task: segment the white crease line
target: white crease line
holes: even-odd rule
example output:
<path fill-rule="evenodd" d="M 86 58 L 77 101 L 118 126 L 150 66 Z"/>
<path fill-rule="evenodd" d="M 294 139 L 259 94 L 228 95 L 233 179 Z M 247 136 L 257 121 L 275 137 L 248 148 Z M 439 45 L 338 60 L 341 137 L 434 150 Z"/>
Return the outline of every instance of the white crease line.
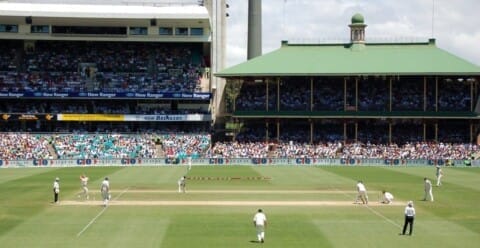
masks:
<path fill-rule="evenodd" d="M 108 206 L 105 206 L 100 213 L 91 220 L 77 235 L 77 237 L 78 237 L 84 233 L 89 227 L 90 226 L 106 211 L 107 207 Z M 127 188 L 119 194 L 114 200 L 116 200 L 117 199 L 127 191 L 128 191 L 129 188 Z"/>

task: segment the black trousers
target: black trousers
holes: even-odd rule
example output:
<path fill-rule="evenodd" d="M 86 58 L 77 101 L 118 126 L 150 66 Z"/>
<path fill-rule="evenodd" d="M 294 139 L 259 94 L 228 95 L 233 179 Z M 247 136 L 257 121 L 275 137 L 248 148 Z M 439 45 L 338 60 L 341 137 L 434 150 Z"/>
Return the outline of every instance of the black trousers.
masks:
<path fill-rule="evenodd" d="M 405 220 L 402 233 L 404 236 L 406 231 L 407 226 L 408 224 L 410 228 L 409 229 L 409 235 L 412 235 L 413 231 L 414 217 L 412 216 L 405 216 Z"/>
<path fill-rule="evenodd" d="M 54 197 L 54 201 L 55 203 L 58 202 L 58 198 L 59 194 L 54 190 L 56 189 L 53 189 Z"/>

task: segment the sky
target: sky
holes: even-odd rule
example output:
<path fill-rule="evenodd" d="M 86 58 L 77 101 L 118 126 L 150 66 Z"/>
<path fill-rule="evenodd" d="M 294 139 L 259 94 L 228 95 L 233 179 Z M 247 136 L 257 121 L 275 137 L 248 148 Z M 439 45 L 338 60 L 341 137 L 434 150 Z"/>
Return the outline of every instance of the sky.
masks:
<path fill-rule="evenodd" d="M 378 42 L 424 42 L 432 37 L 436 39 L 437 46 L 468 61 L 480 66 L 480 0 L 262 0 L 262 49 L 264 54 L 279 48 L 282 40 L 287 40 L 292 43 L 306 43 L 347 42 L 349 38 L 349 25 L 352 17 L 355 13 L 360 13 L 365 17 L 366 29 L 366 40 Z M 227 67 L 246 61 L 247 51 L 247 20 L 248 0 L 224 0 L 229 4 L 227 23 Z M 196 3 L 196 0 L 7 0 L 11 2 L 38 2 L 114 4 L 120 4 L 128 2 L 147 3 L 161 2 Z"/>
<path fill-rule="evenodd" d="M 265 54 L 279 48 L 282 40 L 298 43 L 308 43 L 345 42 L 349 40 L 349 26 L 352 16 L 356 13 L 360 13 L 364 16 L 366 25 L 366 41 L 383 42 L 423 42 L 432 37 L 436 39 L 437 46 L 468 61 L 480 66 L 480 0 L 475 0 L 262 0 L 262 52 Z M 248 0 L 226 0 L 229 5 L 227 23 L 227 67 L 246 61 L 247 48 Z"/>

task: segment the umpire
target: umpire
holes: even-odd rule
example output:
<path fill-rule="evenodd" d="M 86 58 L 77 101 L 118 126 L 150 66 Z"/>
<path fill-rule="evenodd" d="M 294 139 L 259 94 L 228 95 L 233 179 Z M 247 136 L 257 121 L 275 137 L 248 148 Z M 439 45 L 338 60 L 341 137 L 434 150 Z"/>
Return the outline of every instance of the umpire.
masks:
<path fill-rule="evenodd" d="M 60 190 L 59 179 L 60 178 L 56 177 L 54 182 L 53 185 L 54 201 L 54 203 L 59 203 L 59 194 Z"/>
<path fill-rule="evenodd" d="M 405 235 L 406 231 L 407 225 L 409 225 L 409 235 L 412 235 L 413 229 L 414 220 L 415 216 L 415 210 L 413 206 L 413 202 L 411 201 L 409 201 L 405 209 L 405 220 L 403 228 L 402 235 Z"/>

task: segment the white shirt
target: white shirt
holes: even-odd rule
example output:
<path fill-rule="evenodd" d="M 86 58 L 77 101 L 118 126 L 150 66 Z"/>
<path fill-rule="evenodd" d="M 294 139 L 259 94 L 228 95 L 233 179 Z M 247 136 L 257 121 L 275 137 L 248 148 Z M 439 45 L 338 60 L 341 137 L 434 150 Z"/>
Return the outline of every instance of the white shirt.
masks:
<path fill-rule="evenodd" d="M 56 190 L 54 191 L 58 193 L 59 191 L 60 186 L 59 185 L 58 181 L 55 181 L 53 185 L 53 189 Z"/>
<path fill-rule="evenodd" d="M 384 197 L 386 199 L 390 201 L 394 199 L 393 195 L 391 193 L 387 192 L 385 192 Z"/>
<path fill-rule="evenodd" d="M 178 185 L 181 186 L 185 185 L 185 179 L 186 178 L 182 177 L 178 180 Z"/>
<path fill-rule="evenodd" d="M 108 180 L 104 180 L 102 183 L 101 187 L 101 191 L 104 192 L 108 192 L 109 190 L 109 182 Z"/>
<path fill-rule="evenodd" d="M 267 220 L 266 215 L 262 212 L 257 212 L 254 217 L 253 220 L 255 222 L 256 226 L 264 226 Z"/>
<path fill-rule="evenodd" d="M 410 217 L 414 217 L 415 215 L 415 210 L 414 208 L 407 205 L 405 209 L 405 215 Z"/>
<path fill-rule="evenodd" d="M 83 186 L 87 186 L 87 185 L 89 178 L 85 176 L 86 177 L 81 177 L 81 185 Z"/>
<path fill-rule="evenodd" d="M 366 190 L 365 186 L 361 183 L 359 183 L 361 182 L 357 183 L 357 190 L 360 192 L 366 192 Z"/>
<path fill-rule="evenodd" d="M 442 169 L 440 167 L 436 167 L 436 175 L 437 177 L 441 175 L 443 175 Z"/>
<path fill-rule="evenodd" d="M 427 179 L 426 181 L 425 179 L 425 191 L 430 191 L 432 187 L 431 181 Z"/>

